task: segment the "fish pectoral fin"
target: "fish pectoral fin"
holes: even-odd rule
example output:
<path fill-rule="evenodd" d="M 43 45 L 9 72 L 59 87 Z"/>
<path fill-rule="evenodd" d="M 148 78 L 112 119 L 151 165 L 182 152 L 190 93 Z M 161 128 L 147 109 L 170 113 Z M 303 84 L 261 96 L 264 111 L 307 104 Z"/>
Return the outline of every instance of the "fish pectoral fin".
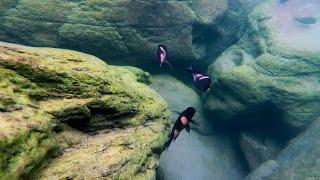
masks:
<path fill-rule="evenodd" d="M 174 142 L 179 135 L 180 133 L 178 130 L 174 130 Z"/>
<path fill-rule="evenodd" d="M 188 125 L 190 124 L 186 125 L 186 127 L 185 127 L 187 132 L 190 134 L 190 125 Z"/>
<path fill-rule="evenodd" d="M 172 68 L 174 67 L 167 61 L 169 60 L 164 61 Z"/>

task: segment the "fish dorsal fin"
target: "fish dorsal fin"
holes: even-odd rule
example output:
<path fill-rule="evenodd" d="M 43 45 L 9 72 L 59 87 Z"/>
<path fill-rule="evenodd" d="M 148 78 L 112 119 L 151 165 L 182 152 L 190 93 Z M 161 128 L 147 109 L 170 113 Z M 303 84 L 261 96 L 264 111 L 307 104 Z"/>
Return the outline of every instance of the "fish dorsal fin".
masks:
<path fill-rule="evenodd" d="M 160 46 L 160 50 L 166 55 L 166 51 L 164 47 Z"/>

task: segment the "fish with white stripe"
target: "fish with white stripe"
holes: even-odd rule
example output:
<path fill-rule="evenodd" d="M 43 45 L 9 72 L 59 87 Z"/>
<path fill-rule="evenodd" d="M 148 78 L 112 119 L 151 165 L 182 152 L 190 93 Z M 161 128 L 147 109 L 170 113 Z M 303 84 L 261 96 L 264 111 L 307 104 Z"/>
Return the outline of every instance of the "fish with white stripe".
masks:
<path fill-rule="evenodd" d="M 193 66 L 191 66 L 185 70 L 189 71 L 188 72 L 192 73 L 194 81 L 196 88 L 202 91 L 207 91 L 211 86 L 211 79 L 210 77 L 206 75 L 201 73 L 193 68 Z"/>

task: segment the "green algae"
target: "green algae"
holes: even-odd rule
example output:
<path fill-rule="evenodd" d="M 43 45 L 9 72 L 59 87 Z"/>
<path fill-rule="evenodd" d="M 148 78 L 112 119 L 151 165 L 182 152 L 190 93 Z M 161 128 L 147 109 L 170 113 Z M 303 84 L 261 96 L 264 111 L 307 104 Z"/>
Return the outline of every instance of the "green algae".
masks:
<path fill-rule="evenodd" d="M 193 23 L 202 24 L 206 27 L 212 26 L 219 19 L 223 16 L 227 9 L 227 0 L 205 1 L 182 1 L 178 0 L 168 1 L 141 1 L 115 0 L 111 1 L 91 0 L 72 1 L 52 0 L 47 1 L 39 0 L 2 0 L 0 6 L 0 40 L 15 43 L 22 43 L 26 45 L 50 47 L 60 47 L 83 51 L 103 58 L 107 57 L 109 62 L 126 65 L 131 64 L 143 66 L 152 64 L 150 60 L 154 55 L 154 49 L 157 45 L 158 38 L 163 36 L 163 40 L 167 40 L 166 44 L 170 44 L 172 50 L 177 57 L 177 61 L 185 62 L 191 59 L 195 59 L 199 60 L 205 56 L 205 51 L 206 43 L 194 40 L 200 36 L 204 35 L 208 32 L 199 28 L 195 34 L 193 28 Z M 161 6 L 162 11 L 151 11 Z M 170 31 L 166 30 L 168 26 L 173 27 Z"/>
<path fill-rule="evenodd" d="M 285 122 L 294 129 L 302 130 L 320 115 L 315 105 L 319 97 L 320 88 L 319 83 L 319 52 L 313 48 L 309 50 L 304 47 L 290 44 L 280 37 L 279 29 L 274 25 L 276 18 L 274 14 L 270 13 L 270 4 L 274 5 L 275 1 L 269 1 L 255 8 L 248 18 L 248 28 L 246 32 L 239 42 L 226 50 L 210 67 L 211 75 L 214 82 L 211 94 L 207 99 L 206 107 L 215 112 L 221 113 L 224 119 L 231 119 L 240 114 L 246 113 L 253 108 L 260 108 L 267 104 L 281 111 L 283 118 L 280 120 Z"/>
<path fill-rule="evenodd" d="M 73 153 L 72 147 L 77 145 L 89 148 L 93 148 L 97 146 L 88 146 L 84 140 L 88 137 L 86 131 L 94 131 L 101 135 L 94 138 L 93 142 L 109 144 L 114 153 L 118 153 L 129 156 L 129 160 L 107 158 L 101 159 L 105 162 L 99 165 L 108 164 L 112 167 L 116 164 L 121 167 L 126 165 L 128 169 L 124 171 L 116 168 L 113 174 L 120 179 L 135 176 L 146 176 L 154 177 L 156 165 L 145 165 L 157 160 L 162 147 L 170 120 L 170 113 L 164 100 L 154 91 L 147 87 L 151 80 L 151 75 L 135 68 L 109 66 L 98 58 L 85 54 L 67 50 L 44 48 L 32 48 L 10 44 L 0 43 L 0 119 L 1 123 L 0 144 L 0 178 L 9 179 L 28 178 L 37 174 L 45 167 L 45 172 L 38 177 L 44 178 L 50 175 L 51 170 L 61 166 L 65 169 L 71 168 L 77 168 L 77 164 L 59 164 L 68 158 L 60 155 L 57 159 L 53 158 L 53 165 L 48 160 L 57 149 L 66 150 Z M 136 155 L 128 152 L 125 143 L 121 145 L 122 140 L 131 142 L 135 141 Z M 104 142 L 107 137 L 120 144 L 115 145 L 109 142 Z M 82 155 L 94 159 L 94 154 L 86 152 Z M 60 124 L 65 123 L 77 129 L 73 130 Z M 68 172 L 62 172 L 58 176 L 67 177 Z M 123 134 L 121 139 L 112 136 L 117 134 Z M 102 175 L 92 173 L 93 177 Z M 61 129 L 55 133 L 53 129 Z M 117 132 L 116 134 L 108 133 L 113 131 Z M 72 140 L 72 136 L 79 137 Z M 85 173 L 78 171 L 79 175 Z M 65 146 L 65 141 L 69 142 Z M 67 134 L 62 136 L 58 134 Z"/>

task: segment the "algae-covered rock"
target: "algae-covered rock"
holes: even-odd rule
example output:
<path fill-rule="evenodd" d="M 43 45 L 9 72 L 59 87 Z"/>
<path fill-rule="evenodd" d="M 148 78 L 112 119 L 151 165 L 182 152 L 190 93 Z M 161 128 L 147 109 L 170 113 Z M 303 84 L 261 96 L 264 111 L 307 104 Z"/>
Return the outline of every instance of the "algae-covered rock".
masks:
<path fill-rule="evenodd" d="M 272 138 L 267 136 L 259 135 L 247 132 L 245 132 L 240 134 L 240 146 L 242 150 L 249 165 L 250 170 L 254 170 L 263 163 L 268 160 L 273 159 L 274 159 L 281 149 L 283 147 L 281 143 L 276 140 Z"/>
<path fill-rule="evenodd" d="M 318 179 L 320 176 L 320 161 L 319 157 L 320 153 L 320 146 L 319 135 L 320 123 L 319 119 L 310 125 L 310 127 L 303 133 L 296 138 L 291 141 L 287 147 L 283 149 L 275 160 L 279 164 L 279 168 L 272 174 L 267 179 Z"/>
<path fill-rule="evenodd" d="M 229 47 L 236 43 L 241 37 L 246 29 L 248 16 L 256 6 L 260 4 L 266 0 L 228 0 L 228 9 L 224 15 L 221 19 L 215 26 L 217 32 L 217 36 L 215 41 L 208 46 L 207 51 L 207 58 L 208 64 L 212 63 L 212 59 L 217 57 L 225 50 Z"/>
<path fill-rule="evenodd" d="M 252 172 L 247 178 L 249 180 L 258 180 L 263 178 L 264 179 L 270 179 L 274 180 L 283 179 L 319 179 L 320 175 L 320 161 L 319 157 L 320 153 L 320 141 L 319 139 L 320 119 L 317 119 L 302 133 L 297 137 L 290 141 L 287 147 L 285 147 L 273 161 L 273 167 L 271 172 L 270 167 L 266 166 L 266 162 L 257 169 L 258 170 Z"/>
<path fill-rule="evenodd" d="M 170 120 L 170 114 L 164 101 L 157 93 L 138 81 L 145 82 L 150 81 L 150 75 L 138 69 L 128 67 L 124 68 L 109 66 L 99 59 L 93 56 L 73 51 L 48 48 L 33 48 L 0 42 L 0 49 L 0 139 L 0 179 L 10 179 L 29 178 L 35 176 L 41 179 L 55 178 L 59 179 L 68 178 L 84 179 L 89 178 L 121 178 L 126 179 L 134 177 L 141 178 L 155 178 L 155 170 L 158 165 L 159 154 L 167 132 Z M 82 168 L 85 163 L 87 168 Z"/>
<path fill-rule="evenodd" d="M 276 161 L 272 160 L 269 160 L 267 161 L 261 165 L 255 170 L 251 172 L 248 176 L 246 176 L 245 180 L 263 180 L 271 174 L 275 172 L 275 171 L 279 166 Z"/>
<path fill-rule="evenodd" d="M 10 7 L 11 6 L 15 4 L 16 2 L 16 0 L 2 0 L 0 3 L 0 15 L 1 15 L 7 11 Z"/>
<path fill-rule="evenodd" d="M 225 0 L 171 1 L 150 1 L 112 0 L 81 0 L 75 1 L 53 0 L 20 0 L 13 3 L 4 3 L 0 4 L 0 25 L 0 40 L 16 43 L 22 43 L 26 45 L 41 46 L 60 47 L 69 48 L 96 55 L 100 57 L 107 57 L 113 63 L 128 65 L 142 65 L 151 64 L 155 58 L 155 50 L 159 43 L 166 44 L 170 50 L 170 56 L 181 61 L 205 58 L 207 42 L 201 40 L 207 33 L 208 27 L 213 25 L 224 13 L 227 9 L 227 1 Z M 1 11 L 6 12 L 1 15 Z"/>
<path fill-rule="evenodd" d="M 242 114 L 249 114 L 253 112 L 265 112 L 266 117 L 271 114 L 277 113 L 279 121 L 283 121 L 290 125 L 293 129 L 299 130 L 305 127 L 317 117 L 320 115 L 319 104 L 320 106 L 320 73 L 319 69 L 320 61 L 320 43 L 315 34 L 320 32 L 320 24 L 316 24 L 311 26 L 305 26 L 296 22 L 295 18 L 303 16 L 319 16 L 319 10 L 320 5 L 318 1 L 305 1 L 291 0 L 284 3 L 279 3 L 279 1 L 269 1 L 257 7 L 249 17 L 248 29 L 246 33 L 237 44 L 231 47 L 222 54 L 210 67 L 210 71 L 214 82 L 211 94 L 207 99 L 206 104 L 207 108 L 222 115 L 226 119 L 234 119 L 234 121 L 245 120 L 245 118 L 235 118 Z M 267 111 L 271 109 L 276 111 Z"/>

